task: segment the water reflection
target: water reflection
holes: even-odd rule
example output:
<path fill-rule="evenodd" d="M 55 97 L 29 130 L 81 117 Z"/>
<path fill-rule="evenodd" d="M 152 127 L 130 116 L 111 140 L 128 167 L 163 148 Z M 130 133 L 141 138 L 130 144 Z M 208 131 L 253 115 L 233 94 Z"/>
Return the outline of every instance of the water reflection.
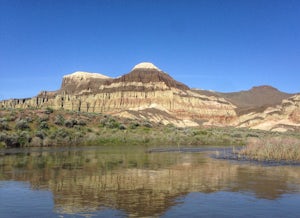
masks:
<path fill-rule="evenodd" d="M 68 150 L 45 150 L 0 156 L 0 180 L 28 181 L 32 189 L 45 190 L 51 191 L 53 195 L 54 206 L 57 213 L 72 214 L 97 211 L 108 208 L 120 210 L 131 216 L 159 216 L 178 203 L 177 199 L 193 192 L 210 193 L 220 191 L 248 193 L 262 199 L 279 199 L 283 194 L 300 192 L 300 168 L 287 166 L 267 167 L 250 164 L 211 159 L 204 153 L 145 153 L 144 150 L 135 148 L 131 149 L 121 148 L 110 149 L 104 148 L 87 148 Z"/>

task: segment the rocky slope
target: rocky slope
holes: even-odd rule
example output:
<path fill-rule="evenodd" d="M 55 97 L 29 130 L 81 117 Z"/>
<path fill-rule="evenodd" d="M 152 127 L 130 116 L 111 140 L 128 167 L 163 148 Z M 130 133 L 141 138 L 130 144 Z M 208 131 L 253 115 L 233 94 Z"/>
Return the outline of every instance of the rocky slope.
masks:
<path fill-rule="evenodd" d="M 61 89 L 55 92 L 41 92 L 38 96 L 27 99 L 14 99 L 1 102 L 1 107 L 10 108 L 40 108 L 51 107 L 55 109 L 64 109 L 76 111 L 87 112 L 106 113 L 133 118 L 141 118 L 156 122 L 161 122 L 165 124 L 172 123 L 178 126 L 195 126 L 200 124 L 224 126 L 236 119 L 235 106 L 221 97 L 203 95 L 190 90 L 189 87 L 175 80 L 151 63 L 140 63 L 133 68 L 129 73 L 115 79 L 99 74 L 95 74 L 80 72 L 65 76 L 62 83 Z"/>
<path fill-rule="evenodd" d="M 235 126 L 242 127 L 272 131 L 279 131 L 284 132 L 288 130 L 300 130 L 300 93 L 287 99 L 285 99 L 279 104 L 275 106 L 269 107 L 264 110 L 260 112 L 253 112 L 241 115 L 234 123 Z"/>
<path fill-rule="evenodd" d="M 275 131 L 299 130 L 300 121 L 300 99 L 300 95 L 293 95 L 281 92 L 273 87 L 267 86 L 254 87 L 247 91 L 228 93 L 224 93 L 191 89 L 187 86 L 175 80 L 169 75 L 161 70 L 151 63 L 146 62 L 135 65 L 129 73 L 117 78 L 113 78 L 100 74 L 84 72 L 77 72 L 64 76 L 61 87 L 58 91 L 52 92 L 43 91 L 35 97 L 26 99 L 11 99 L 0 102 L 0 107 L 5 108 L 43 108 L 50 107 L 54 109 L 64 109 L 73 111 L 103 113 L 125 118 L 145 120 L 157 123 L 170 124 L 183 127 L 188 126 L 208 125 L 221 126 L 233 126 Z"/>
<path fill-rule="evenodd" d="M 265 85 L 263 86 L 257 86 L 250 89 L 251 90 L 237 92 L 227 93 L 218 93 L 218 96 L 222 97 L 226 99 L 232 103 L 237 106 L 238 110 L 237 109 L 238 114 L 243 114 L 251 112 L 257 112 L 262 111 L 268 107 L 273 106 L 280 104 L 281 104 L 282 100 L 286 99 L 292 96 L 292 94 L 290 94 L 282 92 L 275 88 L 270 86 Z"/>
<path fill-rule="evenodd" d="M 281 104 L 282 100 L 286 99 L 294 95 L 292 94 L 284 93 L 275 88 L 271 86 L 264 85 L 262 86 L 254 86 L 249 90 L 236 92 L 226 93 L 195 89 L 194 91 L 200 94 L 211 96 L 222 97 L 236 106 L 236 111 L 239 115 L 246 114 L 252 112 L 260 112 L 264 111 L 267 107 L 274 106 Z"/>

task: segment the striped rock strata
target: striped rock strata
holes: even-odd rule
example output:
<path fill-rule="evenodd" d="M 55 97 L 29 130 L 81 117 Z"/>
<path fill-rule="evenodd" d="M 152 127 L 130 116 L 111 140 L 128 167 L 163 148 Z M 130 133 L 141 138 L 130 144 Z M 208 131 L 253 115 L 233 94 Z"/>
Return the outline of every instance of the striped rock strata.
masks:
<path fill-rule="evenodd" d="M 95 74 L 83 72 L 77 72 L 63 77 L 61 89 L 55 92 L 42 92 L 36 97 L 25 99 L 13 99 L 0 102 L 0 107 L 11 108 L 42 108 L 51 107 L 55 109 L 64 109 L 85 112 L 108 113 L 120 116 L 135 118 L 143 118 L 154 122 L 171 123 L 178 126 L 193 126 L 201 124 L 225 126 L 236 119 L 235 106 L 222 97 L 202 95 L 193 91 L 187 86 L 175 80 L 167 74 L 162 71 L 151 63 L 142 63 L 137 65 L 127 74 L 115 79 L 99 74 Z"/>
<path fill-rule="evenodd" d="M 233 124 L 239 127 L 246 127 L 250 128 L 257 129 L 272 131 L 277 131 L 284 132 L 290 130 L 300 130 L 300 93 L 287 99 L 284 99 L 281 104 L 271 107 L 266 108 L 263 112 L 254 112 L 240 116 Z"/>

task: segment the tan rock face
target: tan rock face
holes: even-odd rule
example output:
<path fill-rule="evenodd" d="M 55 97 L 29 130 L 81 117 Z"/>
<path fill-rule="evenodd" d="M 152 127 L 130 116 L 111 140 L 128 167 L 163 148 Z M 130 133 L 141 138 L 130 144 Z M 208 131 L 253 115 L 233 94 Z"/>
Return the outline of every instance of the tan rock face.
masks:
<path fill-rule="evenodd" d="M 219 93 L 213 94 L 211 92 L 192 90 L 187 86 L 175 80 L 167 74 L 162 71 L 151 63 L 142 63 L 135 66 L 131 72 L 115 79 L 100 74 L 81 72 L 76 72 L 72 74 L 64 76 L 62 83 L 61 89 L 55 92 L 42 92 L 35 97 L 26 99 L 13 99 L 0 102 L 0 107 L 5 108 L 42 108 L 51 107 L 55 109 L 65 109 L 74 111 L 104 113 L 111 114 L 122 117 L 137 119 L 143 119 L 158 123 L 169 124 L 173 124 L 177 126 L 195 126 L 199 125 L 232 126 L 275 131 L 283 131 L 300 129 L 300 94 L 291 97 L 283 100 L 280 105 L 267 107 L 271 102 L 261 105 L 262 101 L 276 94 L 276 98 L 269 101 L 274 102 L 278 101 L 286 96 L 291 96 L 280 92 L 274 88 L 266 87 L 255 88 L 247 92 L 235 93 L 223 96 Z M 267 92 L 260 96 L 261 100 L 256 109 L 254 102 L 253 95 L 256 99 L 261 91 Z M 244 108 L 247 102 L 250 102 L 251 110 L 245 110 L 237 115 L 241 108 L 240 103 Z M 238 100 L 239 104 L 233 105 Z"/>
<path fill-rule="evenodd" d="M 113 79 L 109 77 L 101 74 L 84 72 L 75 72 L 75 73 L 64 76 L 63 79 L 60 91 L 60 93 L 69 94 L 80 94 L 97 93 L 99 90 L 99 86 L 102 84 L 108 83 L 108 82 Z"/>
<path fill-rule="evenodd" d="M 88 112 L 110 113 L 122 116 L 124 111 L 134 111 L 134 114 L 141 113 L 144 109 L 151 108 L 155 105 L 156 110 L 164 113 L 152 114 L 144 114 L 144 119 L 149 119 L 155 122 L 172 123 L 179 126 L 193 126 L 205 122 L 211 125 L 227 125 L 231 120 L 236 119 L 235 106 L 224 99 L 219 97 L 201 95 L 192 91 L 185 85 L 175 80 L 167 74 L 163 72 L 153 65 L 148 63 L 137 64 L 130 73 L 116 79 L 109 78 L 100 74 L 94 74 L 79 72 L 65 76 L 60 90 L 56 92 L 42 92 L 38 96 L 27 99 L 18 99 L 2 101 L 0 106 L 8 108 L 26 108 L 30 107 L 39 108 L 51 107 L 55 109 L 65 109 L 77 111 Z"/>
<path fill-rule="evenodd" d="M 267 130 L 272 131 L 280 131 L 295 130 L 300 129 L 300 94 L 291 97 L 282 101 L 282 103 L 274 107 L 270 107 L 264 110 L 263 112 L 251 113 L 240 116 L 237 121 L 233 124 L 240 127 L 247 127 L 255 129 Z"/>

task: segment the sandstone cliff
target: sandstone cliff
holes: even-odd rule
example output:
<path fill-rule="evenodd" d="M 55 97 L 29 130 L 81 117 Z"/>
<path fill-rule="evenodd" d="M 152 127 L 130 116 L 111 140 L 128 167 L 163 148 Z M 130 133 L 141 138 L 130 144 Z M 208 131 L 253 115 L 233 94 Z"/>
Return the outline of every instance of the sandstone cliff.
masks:
<path fill-rule="evenodd" d="M 55 92 L 41 92 L 38 96 L 27 99 L 14 99 L 1 102 L 1 107 L 10 108 L 40 108 L 51 107 L 55 109 L 64 109 L 85 112 L 108 113 L 127 117 L 149 119 L 154 122 L 171 123 L 178 126 L 193 126 L 201 124 L 212 125 L 229 125 L 236 117 L 235 106 L 224 98 L 216 96 L 208 96 L 197 93 L 189 89 L 189 87 L 175 80 L 167 74 L 162 71 L 151 63 L 142 63 L 137 65 L 127 74 L 115 79 L 99 74 L 95 74 L 80 72 L 65 76 L 62 83 L 61 89 Z M 147 111 L 150 107 L 155 110 Z"/>
<path fill-rule="evenodd" d="M 242 127 L 272 131 L 279 131 L 283 132 L 289 130 L 300 130 L 300 93 L 287 99 L 284 99 L 281 104 L 271 107 L 267 108 L 261 112 L 253 112 L 239 116 L 239 117 L 234 124 L 235 126 Z"/>
<path fill-rule="evenodd" d="M 39 93 L 36 97 L 24 99 L 11 99 L 0 102 L 0 108 L 43 108 L 50 107 L 56 109 L 61 109 L 84 112 L 90 112 L 110 114 L 126 118 L 147 120 L 155 123 L 172 124 L 182 127 L 204 125 L 245 127 L 256 129 L 276 131 L 300 130 L 300 95 L 293 95 L 281 92 L 273 87 L 267 86 L 253 87 L 251 90 L 231 93 L 223 93 L 201 90 L 192 90 L 187 86 L 175 80 L 169 75 L 158 68 L 151 63 L 146 63 L 137 64 L 129 73 L 117 78 L 113 78 L 100 74 L 84 72 L 77 72 L 64 76 L 61 87 L 58 91 L 51 92 L 45 91 Z"/>

